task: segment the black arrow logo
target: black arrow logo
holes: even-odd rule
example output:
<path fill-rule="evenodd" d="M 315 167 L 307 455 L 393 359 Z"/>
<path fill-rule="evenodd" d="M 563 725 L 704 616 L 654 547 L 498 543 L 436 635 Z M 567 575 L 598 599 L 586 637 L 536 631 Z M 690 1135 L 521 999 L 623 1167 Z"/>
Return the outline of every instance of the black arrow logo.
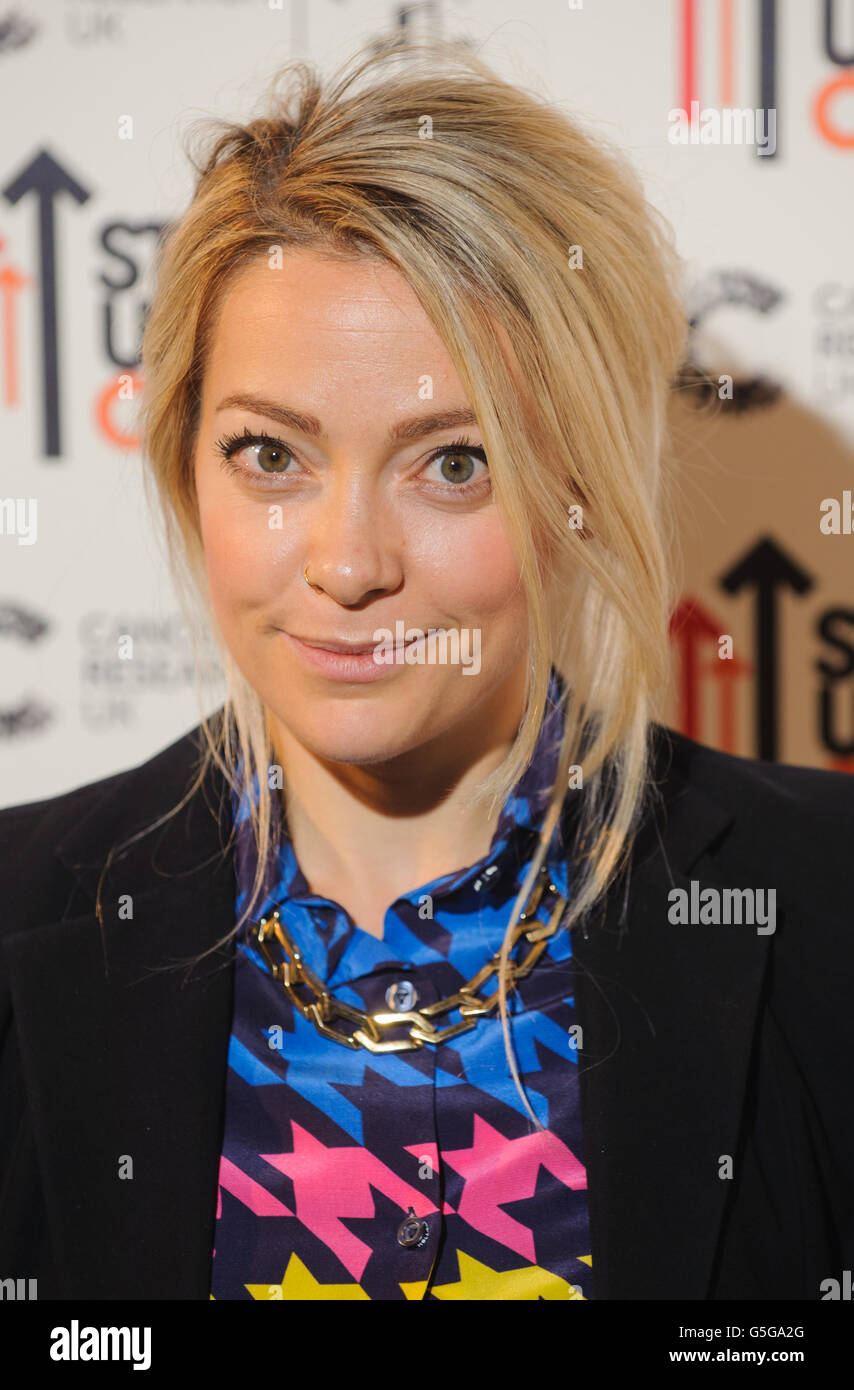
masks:
<path fill-rule="evenodd" d="M 813 587 L 813 579 L 782 548 L 771 536 L 760 538 L 741 560 L 717 581 L 730 594 L 752 586 L 756 591 L 755 625 L 756 713 L 757 757 L 771 761 L 776 761 L 778 732 L 778 655 L 777 606 L 778 590 L 786 586 L 801 596 Z"/>
<path fill-rule="evenodd" d="M 32 192 L 37 196 L 39 211 L 39 239 L 42 360 L 44 392 L 44 454 L 49 457 L 60 456 L 59 385 L 56 262 L 54 200 L 62 193 L 70 194 L 81 205 L 91 194 L 67 172 L 47 150 L 41 150 L 2 191 L 8 202 L 14 205 L 25 195 Z"/>

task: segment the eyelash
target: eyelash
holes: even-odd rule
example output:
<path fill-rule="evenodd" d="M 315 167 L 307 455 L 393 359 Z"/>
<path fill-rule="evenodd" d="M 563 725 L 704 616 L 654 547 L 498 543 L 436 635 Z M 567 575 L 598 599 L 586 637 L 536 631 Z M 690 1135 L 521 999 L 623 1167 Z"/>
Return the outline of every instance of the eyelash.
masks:
<path fill-rule="evenodd" d="M 294 458 L 293 452 L 281 440 L 266 434 L 253 432 L 245 427 L 241 434 L 225 435 L 216 441 L 215 448 L 220 455 L 224 467 L 235 476 L 251 480 L 251 484 L 263 488 L 279 485 L 280 478 L 286 475 L 254 474 L 233 460 L 233 454 L 251 445 L 270 445 Z M 445 455 L 457 451 L 464 451 L 477 457 L 487 464 L 484 447 L 471 445 L 464 437 L 455 440 L 434 451 L 427 462 L 431 463 Z M 460 484 L 447 483 L 430 485 L 459 496 L 465 496 L 474 491 L 482 491 L 484 478 Z"/>

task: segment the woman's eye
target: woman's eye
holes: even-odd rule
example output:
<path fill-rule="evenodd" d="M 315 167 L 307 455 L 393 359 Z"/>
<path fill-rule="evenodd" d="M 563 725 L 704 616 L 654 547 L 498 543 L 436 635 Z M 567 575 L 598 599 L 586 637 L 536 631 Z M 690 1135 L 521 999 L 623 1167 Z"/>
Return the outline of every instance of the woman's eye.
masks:
<path fill-rule="evenodd" d="M 292 456 L 286 448 L 271 441 L 252 444 L 245 447 L 254 453 L 262 472 L 267 473 L 276 473 L 285 471 L 288 463 Z"/>
<path fill-rule="evenodd" d="M 438 469 L 438 475 L 434 480 L 453 488 L 460 488 L 469 483 L 476 485 L 482 483 L 488 475 L 485 452 L 480 446 L 453 446 L 435 453 L 428 467 Z M 478 470 L 478 463 L 482 464 L 482 468 Z"/>
<path fill-rule="evenodd" d="M 216 442 L 216 448 L 229 472 L 250 480 L 263 480 L 289 475 L 289 464 L 293 459 L 292 453 L 280 440 L 264 435 L 254 435 L 247 430 L 243 434 L 226 436 Z M 258 467 L 254 467 L 249 461 L 243 461 L 242 455 L 254 454 Z"/>

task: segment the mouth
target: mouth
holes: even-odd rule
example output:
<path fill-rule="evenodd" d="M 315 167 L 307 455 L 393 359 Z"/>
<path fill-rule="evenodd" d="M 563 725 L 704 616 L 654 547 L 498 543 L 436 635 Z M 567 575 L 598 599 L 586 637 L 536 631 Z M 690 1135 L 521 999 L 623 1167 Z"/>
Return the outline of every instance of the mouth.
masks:
<path fill-rule="evenodd" d="M 342 655 L 358 656 L 373 653 L 379 644 L 377 641 L 357 642 L 304 637 L 291 633 L 286 633 L 289 637 L 305 646 Z M 416 636 L 397 646 L 409 646 L 420 639 L 421 632 L 419 628 Z"/>
<path fill-rule="evenodd" d="M 415 639 L 395 644 L 390 655 L 381 641 L 343 641 L 337 638 L 299 637 L 282 629 L 276 629 L 306 669 L 328 681 L 348 683 L 386 682 L 395 680 L 413 659 L 410 653 L 425 641 L 425 635 L 418 630 Z"/>

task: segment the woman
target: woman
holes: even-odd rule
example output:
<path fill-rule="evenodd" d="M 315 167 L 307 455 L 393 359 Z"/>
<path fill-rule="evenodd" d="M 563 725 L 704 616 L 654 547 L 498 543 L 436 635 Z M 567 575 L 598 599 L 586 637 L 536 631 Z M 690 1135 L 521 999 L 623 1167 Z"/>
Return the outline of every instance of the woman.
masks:
<path fill-rule="evenodd" d="M 853 1130 L 848 1099 L 850 941 L 843 865 L 854 826 L 854 791 L 845 776 L 726 757 L 653 721 L 667 672 L 667 622 L 675 596 L 666 547 L 666 408 L 687 347 L 672 240 L 620 158 L 547 103 L 499 80 L 482 62 L 438 45 L 364 55 L 327 86 L 298 64 L 261 118 L 216 133 L 188 209 L 166 237 L 143 345 L 145 450 L 182 592 L 197 593 L 221 651 L 229 692 L 221 710 L 144 765 L 40 803 L 4 810 L 2 1275 L 39 1278 L 39 1297 L 250 1299 L 812 1299 L 854 1259 Z"/>

